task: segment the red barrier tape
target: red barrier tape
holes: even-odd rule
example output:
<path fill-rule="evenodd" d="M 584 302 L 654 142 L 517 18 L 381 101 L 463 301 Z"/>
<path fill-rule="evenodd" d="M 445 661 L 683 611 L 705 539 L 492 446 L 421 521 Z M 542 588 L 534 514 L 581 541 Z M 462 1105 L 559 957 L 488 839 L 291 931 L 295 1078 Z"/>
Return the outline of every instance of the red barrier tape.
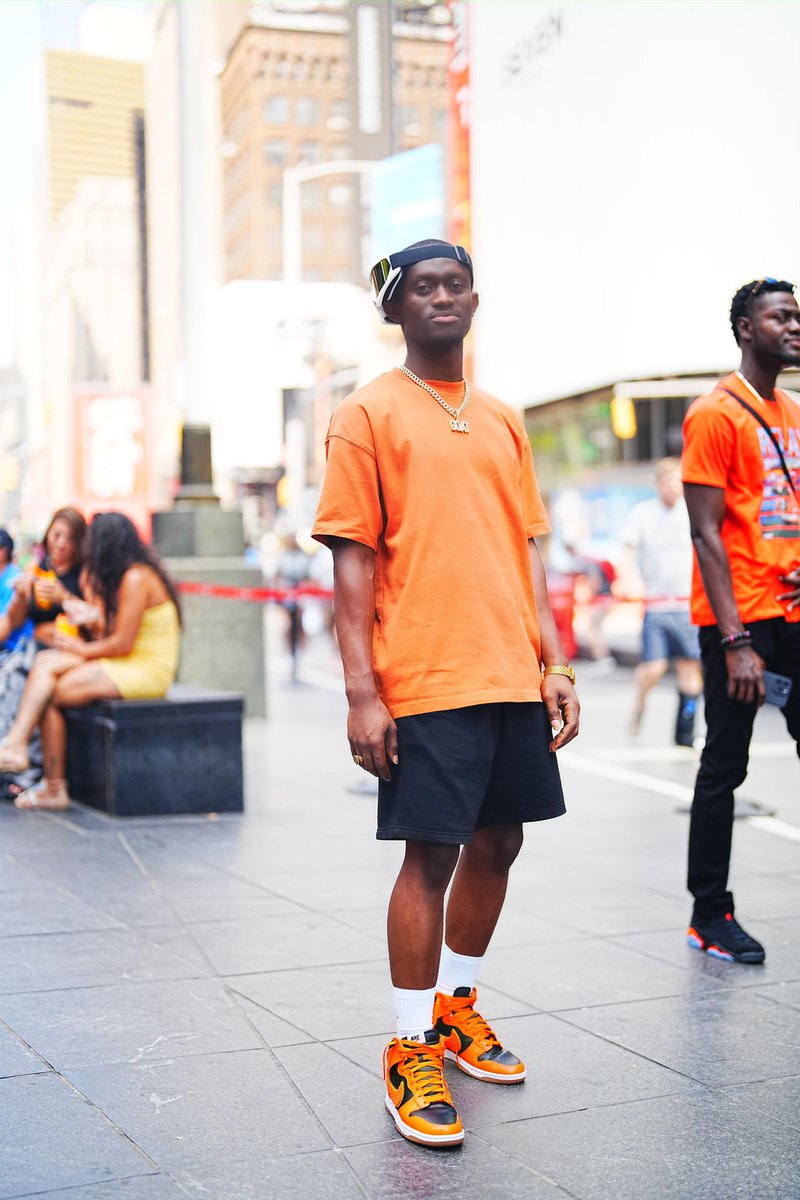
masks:
<path fill-rule="evenodd" d="M 267 587 L 247 587 L 191 581 L 181 581 L 177 583 L 177 590 L 182 594 L 260 603 L 289 601 L 304 597 L 332 599 L 333 590 L 311 583 L 305 583 L 293 588 Z M 593 597 L 587 601 L 574 601 L 580 607 L 587 607 L 596 605 L 639 604 L 651 605 L 668 603 L 680 606 L 688 604 L 690 597 L 684 596 L 629 597 L 605 595 Z M 572 600 L 572 593 L 554 586 L 550 591 L 551 601 L 568 596 Z"/>
<path fill-rule="evenodd" d="M 311 583 L 299 585 L 293 588 L 233 586 L 191 581 L 179 581 L 176 585 L 180 594 L 237 600 L 249 602 L 264 603 L 271 601 L 283 602 L 301 597 L 310 597 L 332 599 L 333 590 Z"/>

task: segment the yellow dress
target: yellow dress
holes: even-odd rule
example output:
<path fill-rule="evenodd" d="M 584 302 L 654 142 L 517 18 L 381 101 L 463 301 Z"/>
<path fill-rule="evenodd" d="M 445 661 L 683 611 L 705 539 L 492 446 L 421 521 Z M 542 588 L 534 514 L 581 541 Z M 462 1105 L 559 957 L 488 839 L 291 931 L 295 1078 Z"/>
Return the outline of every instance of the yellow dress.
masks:
<path fill-rule="evenodd" d="M 180 627 L 177 611 L 172 601 L 167 600 L 144 611 L 134 646 L 129 654 L 121 657 L 101 658 L 97 661 L 125 699 L 138 699 L 157 698 L 164 695 L 174 680 L 177 670 L 180 639 Z"/>

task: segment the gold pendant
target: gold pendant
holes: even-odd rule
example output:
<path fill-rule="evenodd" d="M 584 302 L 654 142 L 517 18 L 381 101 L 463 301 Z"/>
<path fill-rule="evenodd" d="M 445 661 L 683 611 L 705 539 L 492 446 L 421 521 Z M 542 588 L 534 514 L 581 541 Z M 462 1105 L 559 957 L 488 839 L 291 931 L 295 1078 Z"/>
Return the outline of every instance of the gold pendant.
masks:
<path fill-rule="evenodd" d="M 450 421 L 450 427 L 453 432 L 468 433 L 470 432 L 469 424 L 466 420 L 452 419 Z"/>

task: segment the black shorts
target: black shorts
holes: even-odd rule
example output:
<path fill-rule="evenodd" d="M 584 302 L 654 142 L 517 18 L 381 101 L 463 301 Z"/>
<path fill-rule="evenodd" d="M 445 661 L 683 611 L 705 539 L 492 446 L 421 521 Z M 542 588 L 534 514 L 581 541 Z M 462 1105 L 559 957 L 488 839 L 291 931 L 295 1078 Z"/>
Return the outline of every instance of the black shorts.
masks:
<path fill-rule="evenodd" d="M 491 703 L 397 718 L 399 766 L 392 766 L 392 781 L 379 780 L 377 839 L 459 844 L 468 842 L 477 828 L 550 819 L 564 814 L 565 807 L 556 754 L 548 749 L 553 736 L 544 703 Z"/>

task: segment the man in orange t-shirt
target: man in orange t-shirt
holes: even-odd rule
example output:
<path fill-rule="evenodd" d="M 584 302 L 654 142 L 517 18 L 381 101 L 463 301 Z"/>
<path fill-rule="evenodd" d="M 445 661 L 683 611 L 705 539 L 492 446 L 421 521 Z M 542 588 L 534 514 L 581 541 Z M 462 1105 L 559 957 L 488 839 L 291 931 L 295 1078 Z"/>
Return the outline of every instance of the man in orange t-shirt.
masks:
<path fill-rule="evenodd" d="M 428 1146 L 458 1145 L 465 1136 L 442 1073 L 445 1051 L 473 1078 L 510 1085 L 525 1079 L 524 1063 L 504 1047 L 475 1007 L 477 974 L 503 904 L 509 870 L 523 843 L 523 823 L 562 815 L 564 803 L 555 755 L 578 731 L 579 705 L 548 601 L 544 568 L 534 539 L 550 529 L 537 487 L 529 443 L 519 413 L 463 380 L 463 343 L 478 303 L 470 257 L 463 248 L 433 240 L 414 245 L 380 262 L 372 272 L 380 315 L 403 328 L 406 362 L 353 394 L 334 411 L 326 441 L 327 469 L 313 535 L 333 550 L 335 614 L 349 707 L 347 734 L 354 762 L 379 778 L 378 838 L 405 841 L 405 857 L 389 905 L 388 934 L 397 1034 L 383 1053 L 387 1108 L 402 1136 Z M 452 880 L 445 921 L 444 894 Z"/>
<path fill-rule="evenodd" d="M 767 696 L 765 670 L 791 679 L 791 690 L 784 707 L 787 726 L 800 751 L 800 404 L 774 386 L 783 366 L 800 366 L 800 312 L 790 282 L 763 278 L 742 286 L 732 300 L 731 324 L 742 353 L 740 370 L 722 379 L 713 392 L 694 401 L 685 418 L 682 474 L 695 551 L 691 607 L 693 622 L 699 625 L 703 666 L 707 735 L 696 782 L 690 826 L 688 886 L 695 899 L 688 944 L 730 962 L 761 963 L 765 957 L 764 946 L 743 930 L 734 917 L 733 897 L 727 886 L 732 836 L 734 791 L 746 777 L 750 741 L 756 712 Z"/>

